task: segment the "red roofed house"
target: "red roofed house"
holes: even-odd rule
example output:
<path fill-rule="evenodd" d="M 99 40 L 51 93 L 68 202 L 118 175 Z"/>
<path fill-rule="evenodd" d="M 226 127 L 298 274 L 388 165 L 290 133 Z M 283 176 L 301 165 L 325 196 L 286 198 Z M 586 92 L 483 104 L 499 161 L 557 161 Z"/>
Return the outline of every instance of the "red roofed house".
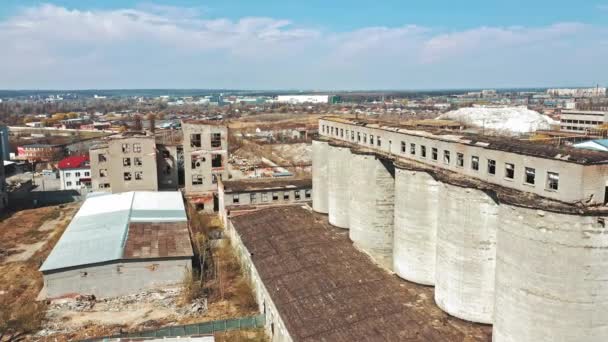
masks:
<path fill-rule="evenodd" d="M 61 190 L 79 190 L 83 188 L 91 188 L 91 180 L 89 156 L 71 156 L 61 160 L 58 164 L 60 174 Z"/>

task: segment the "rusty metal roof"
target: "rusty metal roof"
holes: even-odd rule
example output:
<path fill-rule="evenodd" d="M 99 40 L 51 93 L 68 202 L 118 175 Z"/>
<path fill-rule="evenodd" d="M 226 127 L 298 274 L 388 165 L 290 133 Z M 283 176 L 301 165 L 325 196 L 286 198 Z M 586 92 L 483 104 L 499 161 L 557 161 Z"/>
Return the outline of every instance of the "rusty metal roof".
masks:
<path fill-rule="evenodd" d="M 300 206 L 285 206 L 265 209 L 241 215 L 230 219 L 250 254 L 254 264 L 280 315 L 294 341 L 491 341 L 491 326 L 471 323 L 448 316 L 433 303 L 433 288 L 410 283 L 400 279 L 377 266 L 368 256 L 355 248 L 348 237 L 348 231 L 329 226 L 326 217 L 312 212 Z"/>
<path fill-rule="evenodd" d="M 190 240 L 187 222 L 139 222 L 135 223 L 131 222 L 129 226 L 128 234 L 123 256 L 124 259 L 171 257 L 193 256 L 193 252 Z"/>

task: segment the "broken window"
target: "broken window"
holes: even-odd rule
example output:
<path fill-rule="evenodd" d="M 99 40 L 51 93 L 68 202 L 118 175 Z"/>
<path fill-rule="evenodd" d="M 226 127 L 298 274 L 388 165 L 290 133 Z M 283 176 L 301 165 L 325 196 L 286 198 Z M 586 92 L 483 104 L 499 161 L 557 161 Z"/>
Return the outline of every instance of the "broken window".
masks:
<path fill-rule="evenodd" d="M 496 162 L 497 161 L 488 159 L 488 164 L 487 168 L 488 174 L 494 175 L 496 172 Z"/>
<path fill-rule="evenodd" d="M 300 200 L 301 196 L 300 198 L 300 192 L 301 191 L 297 190 L 295 191 L 294 192 L 294 196 L 295 200 Z"/>
<path fill-rule="evenodd" d="M 132 175 L 131 172 L 124 172 L 123 177 L 124 180 L 126 181 L 130 181 L 132 179 Z"/>
<path fill-rule="evenodd" d="M 221 133 L 212 133 L 211 136 L 211 146 L 212 148 L 216 148 L 221 147 Z"/>
<path fill-rule="evenodd" d="M 360 142 L 361 140 L 361 133 L 359 132 L 357 132 L 357 142 Z"/>
<path fill-rule="evenodd" d="M 107 169 L 100 169 L 99 172 L 100 177 L 107 177 L 108 171 L 107 173 Z"/>
<path fill-rule="evenodd" d="M 355 139 L 355 132 L 353 131 L 351 131 L 351 140 L 354 141 Z"/>
<path fill-rule="evenodd" d="M 139 143 L 134 143 L 133 146 L 133 152 L 138 153 L 142 152 L 141 151 L 141 144 Z"/>
<path fill-rule="evenodd" d="M 199 149 L 202 145 L 201 144 L 201 134 L 199 133 L 195 134 L 191 134 L 190 137 L 190 143 L 191 147 L 199 147 Z"/>
<path fill-rule="evenodd" d="M 475 156 L 472 156 L 471 159 L 471 169 L 477 171 L 479 170 L 479 157 Z"/>
<path fill-rule="evenodd" d="M 284 200 L 288 200 L 290 199 L 290 195 L 289 192 L 285 191 L 284 193 L 283 191 L 283 198 Z"/>
<path fill-rule="evenodd" d="M 263 202 L 267 202 L 268 201 L 267 194 L 268 193 L 262 193 L 261 197 L 261 201 Z"/>
<path fill-rule="evenodd" d="M 444 154 L 443 158 L 444 164 L 445 164 L 449 165 L 450 163 L 450 151 L 446 150 L 444 150 Z"/>
<path fill-rule="evenodd" d="M 344 137 L 344 129 L 340 129 L 340 137 Z"/>
<path fill-rule="evenodd" d="M 305 190 L 305 198 L 309 199 L 310 197 L 311 199 L 311 190 L 307 189 L 309 190 Z"/>
<path fill-rule="evenodd" d="M 379 136 L 377 136 L 377 146 L 380 147 L 381 147 L 381 137 Z"/>
<path fill-rule="evenodd" d="M 143 164 L 142 158 L 140 157 L 134 157 L 134 165 L 137 166 L 142 166 Z"/>
<path fill-rule="evenodd" d="M 130 145 L 128 144 L 122 144 L 122 152 L 125 153 L 129 153 L 130 151 Z"/>
<path fill-rule="evenodd" d="M 106 156 L 103 154 L 98 154 L 98 162 L 103 163 L 101 162 L 106 162 L 107 160 Z"/>
<path fill-rule="evenodd" d="M 203 183 L 203 179 L 202 175 L 192 175 L 192 185 L 202 185 Z"/>
<path fill-rule="evenodd" d="M 464 165 L 464 155 L 461 153 L 457 153 L 457 161 L 456 165 L 459 167 L 463 167 Z"/>
<path fill-rule="evenodd" d="M 526 167 L 525 170 L 525 183 L 530 184 L 535 184 L 535 169 L 533 168 Z"/>
<path fill-rule="evenodd" d="M 367 143 L 367 134 L 365 133 L 363 133 L 363 143 Z"/>
<path fill-rule="evenodd" d="M 250 193 L 250 203 L 256 203 L 257 199 L 256 198 L 256 193 Z"/>
<path fill-rule="evenodd" d="M 515 170 L 514 168 L 514 164 L 509 163 L 505 163 L 505 178 L 510 179 L 514 179 L 514 174 Z"/>
<path fill-rule="evenodd" d="M 207 160 L 203 157 L 201 158 L 194 156 L 192 156 L 191 163 L 191 169 L 193 169 L 193 170 L 201 167 L 202 163 L 203 163 Z"/>
<path fill-rule="evenodd" d="M 126 167 L 130 167 L 131 165 L 131 158 L 123 158 L 123 166 Z"/>
<path fill-rule="evenodd" d="M 436 161 L 437 159 L 438 161 L 438 149 L 436 148 L 432 148 L 432 160 Z"/>
<path fill-rule="evenodd" d="M 421 146 L 421 156 L 422 158 L 426 158 L 426 146 Z"/>
<path fill-rule="evenodd" d="M 559 174 L 554 172 L 547 172 L 547 189 L 557 191 L 559 186 Z"/>
<path fill-rule="evenodd" d="M 370 145 L 373 145 L 374 143 L 374 136 L 372 135 L 370 135 L 370 139 L 369 142 L 370 140 Z"/>
<path fill-rule="evenodd" d="M 410 145 L 410 153 L 411 155 L 415 155 L 416 153 L 416 144 L 412 143 Z"/>
<path fill-rule="evenodd" d="M 240 199 L 239 201 L 239 194 L 234 194 L 233 197 L 233 203 L 239 203 Z"/>
<path fill-rule="evenodd" d="M 214 168 L 218 168 L 223 166 L 223 163 L 222 156 L 218 154 L 217 155 L 213 155 L 212 160 L 212 167 Z"/>
<path fill-rule="evenodd" d="M 278 201 L 279 197 L 279 196 L 278 192 L 273 192 L 272 195 L 272 200 L 274 201 Z"/>
<path fill-rule="evenodd" d="M 68 187 L 72 185 L 72 182 L 71 181 L 67 181 L 66 183 L 66 187 L 67 185 Z"/>
<path fill-rule="evenodd" d="M 406 152 L 406 142 L 402 141 L 401 142 L 401 152 L 404 153 Z"/>
<path fill-rule="evenodd" d="M 135 180 L 143 180 L 143 172 L 141 171 L 137 171 L 133 174 L 135 175 Z"/>

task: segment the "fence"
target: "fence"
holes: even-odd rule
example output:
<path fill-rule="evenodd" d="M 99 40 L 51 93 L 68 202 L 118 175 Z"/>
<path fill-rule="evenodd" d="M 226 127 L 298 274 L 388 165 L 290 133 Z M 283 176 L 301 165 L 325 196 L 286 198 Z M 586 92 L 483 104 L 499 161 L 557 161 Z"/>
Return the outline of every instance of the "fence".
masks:
<path fill-rule="evenodd" d="M 256 316 L 222 320 L 193 324 L 166 327 L 154 330 L 143 331 L 121 335 L 109 336 L 84 340 L 85 342 L 94 341 L 107 341 L 111 339 L 124 338 L 154 338 L 186 336 L 211 334 L 224 331 L 245 329 L 260 328 L 264 327 L 265 321 L 265 315 L 261 314 Z"/>

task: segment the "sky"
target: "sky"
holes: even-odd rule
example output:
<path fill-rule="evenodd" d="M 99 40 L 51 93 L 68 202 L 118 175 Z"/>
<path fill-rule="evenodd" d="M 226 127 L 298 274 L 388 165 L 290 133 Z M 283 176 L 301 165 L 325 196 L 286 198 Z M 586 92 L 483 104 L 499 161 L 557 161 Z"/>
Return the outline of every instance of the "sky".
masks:
<path fill-rule="evenodd" d="M 0 0 L 0 89 L 216 88 L 245 89 L 378 90 L 591 86 L 608 84 L 608 0 L 554 1 L 536 0 L 487 1 L 468 0 L 382 1 L 342 0 L 239 0 L 209 1 L 179 0 L 146 2 L 130 0 L 60 0 L 44 2 L 29 0 Z"/>

